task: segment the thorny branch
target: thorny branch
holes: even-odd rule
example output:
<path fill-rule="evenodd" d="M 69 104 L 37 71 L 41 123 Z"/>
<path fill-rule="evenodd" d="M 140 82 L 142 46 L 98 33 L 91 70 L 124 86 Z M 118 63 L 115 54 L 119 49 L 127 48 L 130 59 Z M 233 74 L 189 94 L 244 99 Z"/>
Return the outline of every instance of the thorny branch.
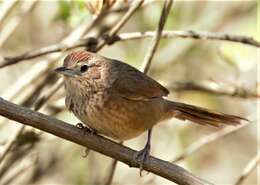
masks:
<path fill-rule="evenodd" d="M 12 120 L 25 124 L 49 133 L 67 140 L 78 144 L 91 149 L 108 156 L 118 160 L 132 167 L 139 167 L 138 162 L 134 158 L 136 151 L 109 140 L 101 136 L 95 135 L 78 128 L 67 123 L 54 118 L 29 109 L 24 107 L 19 106 L 0 98 L 0 115 Z M 147 161 L 144 164 L 144 169 L 174 182 L 181 185 L 202 185 L 211 184 L 193 175 L 184 169 L 178 166 L 162 160 L 158 159 L 154 157 L 149 157 Z"/>

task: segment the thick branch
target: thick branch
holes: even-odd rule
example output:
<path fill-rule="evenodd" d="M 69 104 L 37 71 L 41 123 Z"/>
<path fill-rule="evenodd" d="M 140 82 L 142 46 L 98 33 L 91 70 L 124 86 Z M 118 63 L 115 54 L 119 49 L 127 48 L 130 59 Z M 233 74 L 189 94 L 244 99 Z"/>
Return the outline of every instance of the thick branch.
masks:
<path fill-rule="evenodd" d="M 67 140 L 89 148 L 103 154 L 118 160 L 132 167 L 139 167 L 139 164 L 134 158 L 136 151 L 109 140 L 101 136 L 91 134 L 80 129 L 67 123 L 29 109 L 16 105 L 5 100 L 0 97 L 0 115 L 23 124 L 28 125 L 62 138 Z M 158 159 L 154 157 L 150 157 L 144 164 L 144 169 L 172 181 L 182 185 L 198 185 L 211 184 L 207 182 L 196 177 L 184 169 L 178 166 L 162 160 Z"/>

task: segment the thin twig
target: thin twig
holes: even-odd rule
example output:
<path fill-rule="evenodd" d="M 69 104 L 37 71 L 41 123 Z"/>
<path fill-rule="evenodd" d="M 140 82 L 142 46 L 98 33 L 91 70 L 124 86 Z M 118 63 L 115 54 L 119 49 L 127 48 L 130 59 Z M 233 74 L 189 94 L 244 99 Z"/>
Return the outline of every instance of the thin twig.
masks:
<path fill-rule="evenodd" d="M 98 39 L 93 37 L 88 37 L 77 41 L 73 43 L 60 44 L 56 44 L 45 47 L 35 50 L 28 51 L 20 55 L 12 57 L 6 57 L 0 61 L 0 68 L 15 64 L 22 61 L 27 60 L 33 59 L 41 56 L 57 52 L 65 51 L 76 48 L 81 47 L 90 47 L 98 42 Z M 260 42 L 257 41 L 250 37 L 238 35 L 234 35 L 222 33 L 207 32 L 191 31 L 163 31 L 161 37 L 162 38 L 174 38 L 178 37 L 183 38 L 193 39 L 216 40 L 233 42 L 251 45 L 251 46 L 260 47 Z M 155 32 L 151 31 L 141 32 L 122 33 L 118 35 L 111 38 L 110 42 L 112 43 L 120 41 L 124 41 L 154 37 Z M 191 33 L 193 33 L 199 36 L 195 38 Z"/>
<path fill-rule="evenodd" d="M 155 53 L 161 38 L 162 32 L 166 21 L 173 2 L 173 0 L 165 0 L 164 3 L 163 9 L 161 14 L 158 26 L 155 32 L 151 46 L 148 51 L 146 56 L 145 56 L 142 68 L 142 71 L 145 73 L 147 73 L 149 68 L 150 68 L 151 62 Z"/>
<path fill-rule="evenodd" d="M 178 92 L 187 91 L 196 91 L 205 92 L 219 96 L 225 96 L 243 98 L 260 98 L 260 93 L 255 90 L 256 91 L 249 90 L 243 87 L 237 86 L 233 86 L 230 84 L 219 84 L 213 81 L 202 81 L 198 82 L 192 81 L 179 81 L 181 82 L 176 82 L 167 86 L 168 89 L 174 91 Z"/>
<path fill-rule="evenodd" d="M 238 35 L 223 33 L 212 32 L 202 31 L 194 31 L 190 30 L 188 31 L 165 31 L 167 30 L 163 31 L 162 36 L 164 38 L 183 38 L 192 39 L 207 40 L 226 41 L 239 43 L 248 45 L 256 47 L 260 47 L 260 42 L 254 39 L 253 37 Z M 141 32 L 123 33 L 119 35 L 114 39 L 123 40 L 132 40 L 153 37 L 155 33 L 152 31 L 149 31 L 145 32 Z"/>
<path fill-rule="evenodd" d="M 110 170 L 109 169 L 109 173 L 107 179 L 104 184 L 105 185 L 111 185 L 112 183 L 116 168 L 117 164 L 118 161 L 115 159 L 113 159 Z M 119 144 L 123 145 L 123 141 L 120 141 Z"/>
<path fill-rule="evenodd" d="M 118 160 L 114 159 L 113 159 L 110 170 L 109 169 L 109 174 L 107 179 L 105 183 L 103 184 L 106 185 L 111 185 L 112 183 L 112 182 L 115 172 Z"/>
<path fill-rule="evenodd" d="M 141 6 L 144 0 L 137 0 L 139 1 L 134 1 L 135 4 L 130 7 L 130 8 L 126 13 L 120 20 L 109 32 L 106 36 L 106 38 L 99 43 L 95 49 L 97 51 L 98 51 L 106 45 L 104 44 L 110 43 L 113 38 L 126 23 L 131 17 Z"/>
<path fill-rule="evenodd" d="M 198 140 L 186 148 L 180 155 L 176 157 L 172 160 L 170 161 L 174 163 L 179 162 L 185 159 L 193 153 L 204 147 L 209 144 L 215 141 L 224 137 L 225 136 L 235 132 L 245 127 L 250 125 L 250 123 L 246 123 L 236 127 L 226 127 L 218 131 L 212 133 Z"/>
<path fill-rule="evenodd" d="M 46 115 L 36 112 L 24 107 L 19 106 L 0 98 L 0 115 L 10 119 L 33 127 L 52 134 L 62 138 L 86 147 L 108 156 L 127 164 L 132 167 L 139 167 L 138 162 L 134 158 L 136 151 L 121 145 L 108 139 L 101 136 L 92 134 L 67 123 Z M 151 172 L 163 177 L 176 183 L 182 185 L 197 185 L 212 184 L 200 179 L 196 177 L 187 171 L 182 168 L 178 166 L 162 160 L 150 156 L 144 164 L 144 169 Z"/>
<path fill-rule="evenodd" d="M 244 181 L 253 171 L 259 164 L 260 160 L 260 155 L 257 154 L 251 161 L 250 159 L 250 161 L 243 170 L 242 173 L 234 184 L 235 185 L 242 185 Z"/>

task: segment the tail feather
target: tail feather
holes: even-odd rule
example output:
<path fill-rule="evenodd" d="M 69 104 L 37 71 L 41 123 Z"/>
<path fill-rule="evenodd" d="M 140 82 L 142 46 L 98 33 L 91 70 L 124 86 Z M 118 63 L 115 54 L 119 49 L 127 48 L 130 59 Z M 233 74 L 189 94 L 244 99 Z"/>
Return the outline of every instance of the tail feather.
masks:
<path fill-rule="evenodd" d="M 167 101 L 167 105 L 168 111 L 167 117 L 175 117 L 182 120 L 189 120 L 196 123 L 204 125 L 210 125 L 218 127 L 222 124 L 229 125 L 236 125 L 240 124 L 242 120 L 247 121 L 249 121 L 246 119 L 238 116 L 232 115 L 216 112 L 203 108 L 192 105 L 177 102 Z"/>

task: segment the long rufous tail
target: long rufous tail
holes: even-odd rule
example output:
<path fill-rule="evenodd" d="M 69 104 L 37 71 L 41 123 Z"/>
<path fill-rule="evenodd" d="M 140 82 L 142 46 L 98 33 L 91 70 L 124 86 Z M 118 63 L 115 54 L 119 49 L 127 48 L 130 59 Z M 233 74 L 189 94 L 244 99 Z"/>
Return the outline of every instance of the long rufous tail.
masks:
<path fill-rule="evenodd" d="M 196 123 L 204 125 L 210 125 L 218 127 L 222 124 L 229 125 L 236 125 L 240 124 L 242 120 L 249 121 L 246 119 L 238 116 L 232 115 L 216 112 L 196 106 L 191 105 L 177 102 L 170 101 L 166 100 L 167 106 L 167 115 L 165 118 L 175 117 L 175 118 L 183 120 L 189 120 Z"/>

